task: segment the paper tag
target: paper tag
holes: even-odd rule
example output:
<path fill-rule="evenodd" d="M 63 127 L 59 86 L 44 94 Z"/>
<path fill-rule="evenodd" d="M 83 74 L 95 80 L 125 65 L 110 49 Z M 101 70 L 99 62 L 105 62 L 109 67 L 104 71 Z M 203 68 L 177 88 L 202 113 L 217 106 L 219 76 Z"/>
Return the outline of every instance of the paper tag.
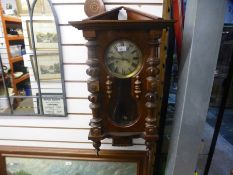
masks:
<path fill-rule="evenodd" d="M 118 46 L 117 48 L 118 52 L 123 52 L 127 51 L 127 50 L 126 46 Z"/>
<path fill-rule="evenodd" d="M 72 162 L 70 161 L 66 161 L 65 164 L 67 166 L 71 166 L 72 164 Z"/>

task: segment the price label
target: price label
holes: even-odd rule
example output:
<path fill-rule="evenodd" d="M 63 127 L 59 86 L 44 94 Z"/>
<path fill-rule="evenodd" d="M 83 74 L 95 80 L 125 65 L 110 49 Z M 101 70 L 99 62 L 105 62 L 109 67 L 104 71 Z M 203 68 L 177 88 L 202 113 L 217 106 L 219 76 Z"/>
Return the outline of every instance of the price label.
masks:
<path fill-rule="evenodd" d="M 126 46 L 118 46 L 117 48 L 118 52 L 123 52 L 127 51 L 127 50 Z"/>

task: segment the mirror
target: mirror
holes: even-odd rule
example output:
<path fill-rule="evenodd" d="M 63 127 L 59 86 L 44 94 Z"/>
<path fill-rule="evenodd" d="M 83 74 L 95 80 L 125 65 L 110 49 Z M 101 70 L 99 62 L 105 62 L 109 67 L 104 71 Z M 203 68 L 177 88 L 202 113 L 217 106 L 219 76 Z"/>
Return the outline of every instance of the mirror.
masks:
<path fill-rule="evenodd" d="M 0 34 L 1 34 L 0 43 L 1 64 L 0 69 L 0 115 L 23 115 L 62 116 L 66 116 L 66 109 L 64 81 L 62 59 L 62 52 L 60 38 L 60 33 L 55 12 L 49 0 L 2 0 L 0 13 L 1 17 Z"/>

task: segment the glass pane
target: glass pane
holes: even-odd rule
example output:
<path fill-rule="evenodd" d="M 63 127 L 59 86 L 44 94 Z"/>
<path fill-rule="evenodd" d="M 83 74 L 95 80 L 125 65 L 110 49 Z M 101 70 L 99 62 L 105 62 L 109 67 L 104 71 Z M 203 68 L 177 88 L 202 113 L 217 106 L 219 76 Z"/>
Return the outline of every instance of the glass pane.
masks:
<path fill-rule="evenodd" d="M 11 100 L 15 100 L 13 101 L 17 104 L 14 107 L 14 112 L 13 110 L 14 115 L 30 115 L 39 114 L 40 107 L 39 98 L 25 97 L 11 97 Z"/>
<path fill-rule="evenodd" d="M 2 70 L 0 65 L 0 97 L 3 96 L 7 96 L 7 94 L 6 87 L 8 83 L 9 85 L 9 76 L 8 76 L 2 73 L 4 72 Z"/>
<path fill-rule="evenodd" d="M 7 169 L 8 175 L 13 174 L 36 175 L 112 175 L 110 174 L 119 175 L 117 174 L 124 175 L 136 175 L 138 174 L 137 169 L 137 163 L 133 162 L 113 162 L 108 161 L 106 162 L 102 161 L 98 161 L 70 160 L 65 160 L 47 159 L 19 158 L 7 157 L 6 159 Z"/>
<path fill-rule="evenodd" d="M 10 103 L 8 98 L 7 97 L 8 93 L 7 95 L 7 89 L 9 93 L 9 95 L 12 95 L 12 92 L 10 76 L 8 73 L 8 69 L 7 67 L 3 65 L 4 66 L 0 66 L 0 113 L 5 114 L 10 114 L 11 112 Z M 2 61 L 1 59 L 0 61 Z M 0 64 L 2 64 L 1 62 Z"/>
<path fill-rule="evenodd" d="M 10 114 L 11 112 L 11 110 L 8 98 L 5 96 L 6 97 L 2 96 L 0 98 L 0 113 L 5 114 Z M 11 102 L 13 106 L 13 102 L 11 100 Z"/>
<path fill-rule="evenodd" d="M 1 54 L 3 62 L 3 65 L 8 65 L 7 71 L 6 84 L 7 88 L 4 89 L 3 84 L 0 79 L 0 96 L 7 97 L 9 91 L 9 95 L 12 101 L 12 107 L 14 108 L 13 115 L 29 115 L 36 114 L 43 115 L 43 108 L 41 108 L 42 104 L 38 105 L 41 100 L 37 100 L 37 96 L 47 94 L 59 94 L 61 98 L 59 106 L 61 110 L 59 110 L 53 115 L 65 115 L 64 104 L 62 80 L 61 71 L 62 65 L 60 61 L 61 54 L 59 52 L 58 38 L 55 20 L 48 0 L 29 0 L 30 7 L 28 9 L 27 0 L 19 0 L 15 1 L 2 1 L 1 4 L 4 11 L 0 13 L 2 21 L 0 24 L 1 29 L 7 36 L 6 38 L 2 38 L 4 42 L 2 46 L 4 46 L 1 50 Z M 33 14 L 33 20 L 31 25 L 30 18 L 30 12 L 33 4 L 35 4 Z M 52 116 L 52 110 L 47 108 L 48 104 L 45 104 L 45 113 Z M 31 29 L 33 26 L 33 34 Z"/>

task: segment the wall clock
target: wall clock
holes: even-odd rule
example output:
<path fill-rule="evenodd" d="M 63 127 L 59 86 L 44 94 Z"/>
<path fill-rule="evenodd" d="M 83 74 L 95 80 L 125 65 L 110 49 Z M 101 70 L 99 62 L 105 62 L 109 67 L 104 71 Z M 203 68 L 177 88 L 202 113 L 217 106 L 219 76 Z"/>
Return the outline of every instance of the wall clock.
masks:
<path fill-rule="evenodd" d="M 148 159 L 149 167 L 152 167 L 155 153 L 156 142 L 159 136 L 158 132 L 160 105 L 161 96 L 158 92 L 158 87 L 162 85 L 159 77 L 160 71 L 160 63 L 159 52 L 160 40 L 163 29 L 166 29 L 174 24 L 174 20 L 166 20 L 156 17 L 125 7 L 120 7 L 115 9 L 81 21 L 70 22 L 71 25 L 83 31 L 83 35 L 88 41 L 86 45 L 88 48 L 88 58 L 87 63 L 89 66 L 86 73 L 91 77 L 88 81 L 88 90 L 91 94 L 88 97 L 92 111 L 93 117 L 90 122 L 91 130 L 90 128 L 89 139 L 93 141 L 93 145 L 97 152 L 100 152 L 101 140 L 108 138 L 112 138 L 112 146 L 132 146 L 134 138 L 141 138 L 145 139 L 145 143 L 148 151 Z M 121 9 L 125 10 L 127 14 L 127 20 L 118 20 L 118 14 Z M 152 170 L 149 168 L 147 174 L 151 174 Z"/>

